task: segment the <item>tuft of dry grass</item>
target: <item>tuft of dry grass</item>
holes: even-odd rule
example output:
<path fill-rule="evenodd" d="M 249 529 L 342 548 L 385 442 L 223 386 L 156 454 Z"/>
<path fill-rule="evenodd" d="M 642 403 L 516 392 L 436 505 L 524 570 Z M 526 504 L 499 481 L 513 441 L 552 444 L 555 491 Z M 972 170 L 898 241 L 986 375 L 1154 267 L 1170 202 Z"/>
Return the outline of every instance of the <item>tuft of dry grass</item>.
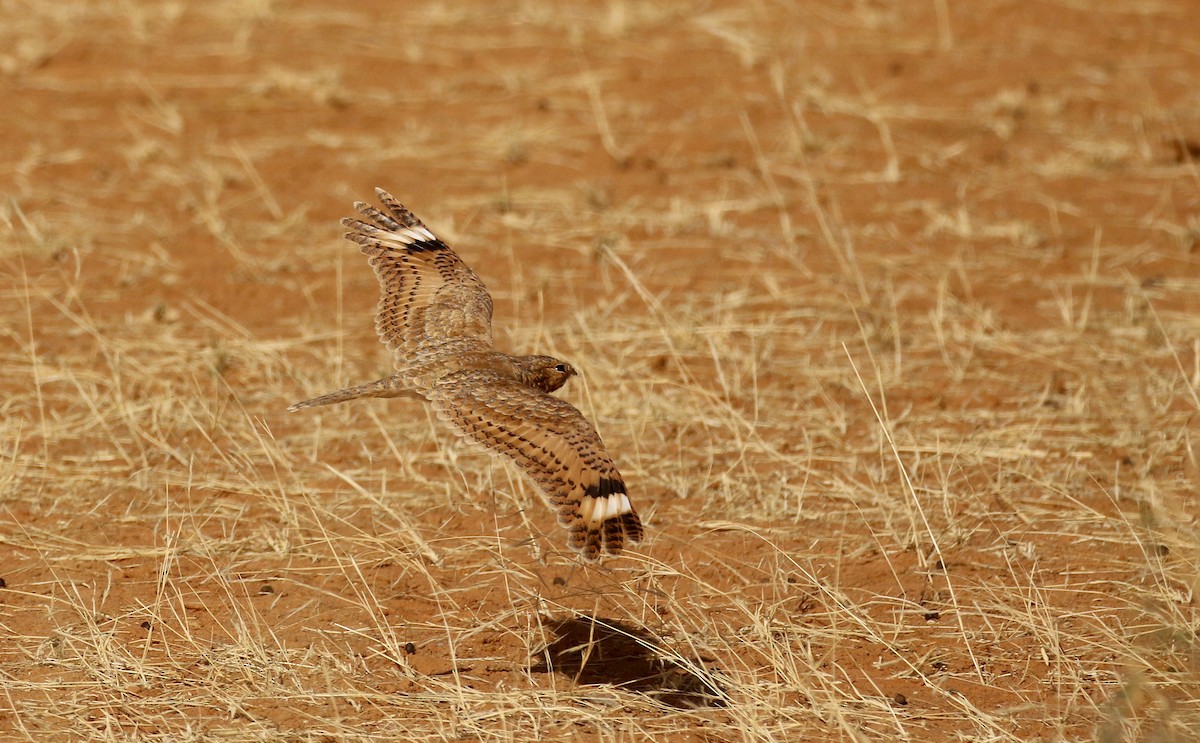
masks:
<path fill-rule="evenodd" d="M 0 2 L 0 96 L 13 110 L 0 121 L 0 601 L 0 736 L 15 740 L 958 740 L 1193 740 L 1200 732 L 1200 644 L 1197 640 L 1200 336 L 1194 50 L 1182 1 L 1016 6 L 1000 2 L 851 7 L 609 2 L 603 6 L 271 3 L 232 0 L 216 4 Z M 595 568 L 577 563 L 535 489 L 509 465 L 459 445 L 419 403 L 370 401 L 287 416 L 289 402 L 388 372 L 389 359 L 370 331 L 376 283 L 335 222 L 376 184 L 390 188 L 457 249 L 493 290 L 500 346 L 568 357 L 583 373 L 563 394 L 598 424 L 650 529 L 645 549 Z"/>

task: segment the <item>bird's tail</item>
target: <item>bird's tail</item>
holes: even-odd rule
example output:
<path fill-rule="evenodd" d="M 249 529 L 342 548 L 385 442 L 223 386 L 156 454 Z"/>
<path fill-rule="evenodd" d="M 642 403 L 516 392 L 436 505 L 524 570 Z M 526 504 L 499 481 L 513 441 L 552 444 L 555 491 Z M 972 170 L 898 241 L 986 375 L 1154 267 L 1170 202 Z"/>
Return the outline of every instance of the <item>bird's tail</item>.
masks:
<path fill-rule="evenodd" d="M 293 404 L 287 409 L 289 413 L 305 408 L 335 404 L 358 398 L 371 397 L 392 397 L 407 396 L 421 398 L 419 394 L 410 389 L 394 375 L 371 382 L 343 389 Z"/>

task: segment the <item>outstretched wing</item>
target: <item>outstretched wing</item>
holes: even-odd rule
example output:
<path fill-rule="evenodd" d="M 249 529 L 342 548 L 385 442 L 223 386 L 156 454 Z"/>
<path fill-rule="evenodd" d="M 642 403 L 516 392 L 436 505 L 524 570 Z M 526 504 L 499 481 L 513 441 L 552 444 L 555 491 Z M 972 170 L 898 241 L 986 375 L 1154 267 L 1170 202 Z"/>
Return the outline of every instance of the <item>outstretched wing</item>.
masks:
<path fill-rule="evenodd" d="M 376 192 L 386 212 L 359 201 L 354 205 L 364 219 L 343 218 L 342 224 L 351 230 L 344 237 L 359 244 L 375 271 L 380 284 L 381 297 L 376 322 L 376 330 L 382 342 L 396 353 L 397 369 L 414 362 L 447 354 L 492 348 L 491 327 L 492 301 L 482 281 L 454 252 L 390 194 L 377 187 Z"/>
<path fill-rule="evenodd" d="M 628 498 L 624 483 L 596 431 L 578 410 L 565 401 L 520 384 L 495 372 L 467 369 L 444 376 L 428 395 L 439 417 L 451 424 L 457 433 L 509 457 L 540 486 L 557 512 L 559 522 L 569 530 L 569 546 L 591 562 L 599 558 L 601 552 L 617 555 L 626 543 L 641 542 L 643 527 Z"/>

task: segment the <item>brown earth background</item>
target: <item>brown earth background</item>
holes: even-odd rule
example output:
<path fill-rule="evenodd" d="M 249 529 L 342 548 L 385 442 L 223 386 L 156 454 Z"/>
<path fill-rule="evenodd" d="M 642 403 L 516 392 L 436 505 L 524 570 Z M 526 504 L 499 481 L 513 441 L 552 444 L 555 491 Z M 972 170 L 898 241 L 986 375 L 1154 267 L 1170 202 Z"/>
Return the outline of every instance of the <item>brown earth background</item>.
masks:
<path fill-rule="evenodd" d="M 0 634 L 0 736 L 7 740 L 439 741 L 1196 740 L 1200 735 L 1197 491 L 1200 480 L 1200 48 L 1196 4 L 1185 0 L 840 2 L 178 2 L 0 1 Z M 458 443 L 418 402 L 373 400 L 287 415 L 291 401 L 388 374 L 391 358 L 372 333 L 376 280 L 336 221 L 379 185 L 396 194 L 474 266 L 494 294 L 499 347 L 562 356 L 582 371 L 561 393 L 597 423 L 649 528 L 647 544 L 598 568 L 580 564 L 534 488 L 510 465 Z"/>

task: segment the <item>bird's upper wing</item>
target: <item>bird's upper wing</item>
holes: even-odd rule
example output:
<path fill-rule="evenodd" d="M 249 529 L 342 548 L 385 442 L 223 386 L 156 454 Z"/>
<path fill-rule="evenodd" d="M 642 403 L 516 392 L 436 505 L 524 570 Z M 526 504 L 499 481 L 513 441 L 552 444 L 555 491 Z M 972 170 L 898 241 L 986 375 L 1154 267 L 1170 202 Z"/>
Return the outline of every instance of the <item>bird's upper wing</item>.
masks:
<path fill-rule="evenodd" d="M 466 370 L 449 374 L 437 382 L 429 397 L 439 417 L 450 423 L 457 433 L 509 457 L 540 486 L 557 512 L 559 522 L 569 530 L 569 546 L 592 562 L 602 553 L 618 554 L 626 542 L 638 543 L 644 531 L 639 517 L 631 505 L 623 481 L 597 433 L 580 412 L 566 401 L 532 389 L 492 371 Z"/>
<path fill-rule="evenodd" d="M 382 342 L 396 353 L 397 368 L 450 353 L 491 349 L 492 300 L 481 280 L 454 252 L 398 201 L 382 189 L 375 190 L 386 212 L 359 201 L 354 205 L 364 219 L 343 218 L 342 224 L 351 230 L 344 237 L 359 244 L 375 270 L 380 285 L 381 297 L 376 322 L 376 330 Z"/>

